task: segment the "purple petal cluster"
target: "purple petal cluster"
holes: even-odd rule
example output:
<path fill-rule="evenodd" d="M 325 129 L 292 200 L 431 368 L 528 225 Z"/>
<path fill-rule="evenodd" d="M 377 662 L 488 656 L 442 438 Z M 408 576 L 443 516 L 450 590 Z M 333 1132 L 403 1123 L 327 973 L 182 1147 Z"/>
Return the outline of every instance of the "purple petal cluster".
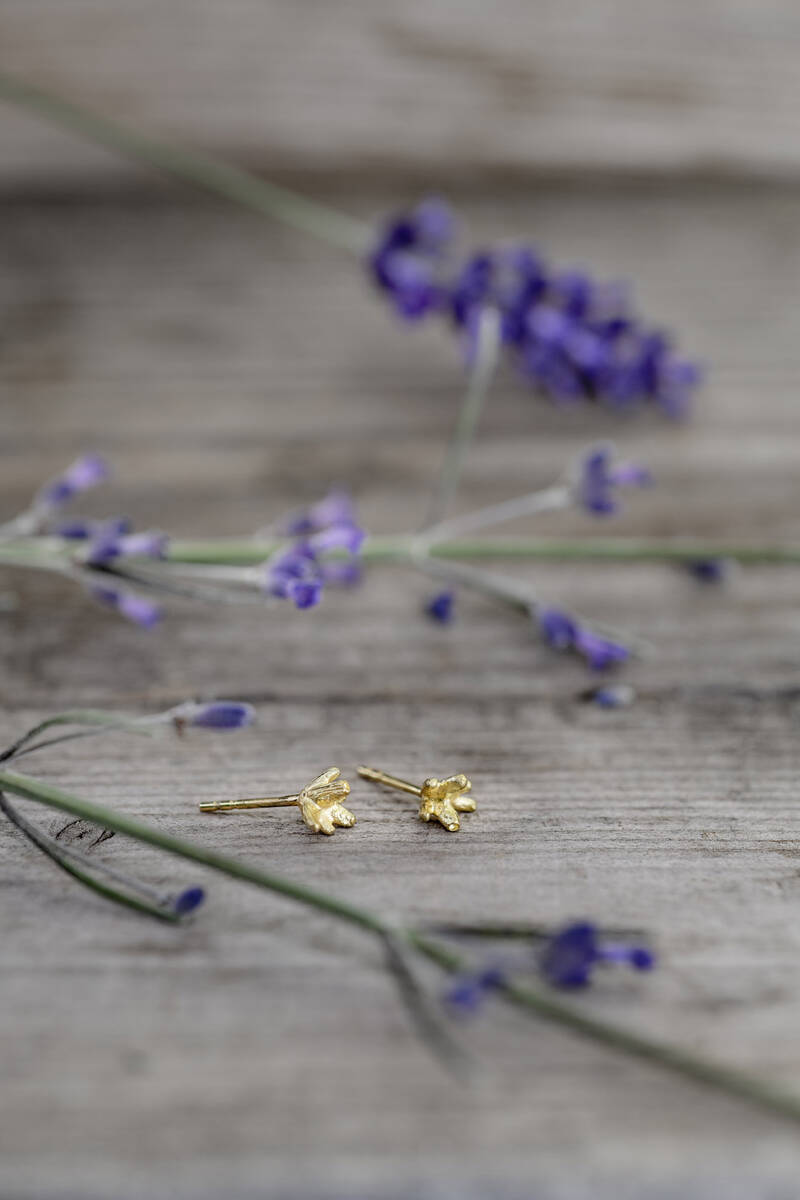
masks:
<path fill-rule="evenodd" d="M 351 497 L 345 490 L 334 488 L 324 498 L 308 508 L 296 510 L 278 524 L 279 532 L 288 537 L 296 537 L 305 536 L 322 531 L 333 525 L 355 523 L 355 508 Z"/>
<path fill-rule="evenodd" d="M 441 624 L 448 624 L 452 622 L 454 614 L 455 593 L 451 590 L 445 590 L 429 598 L 424 605 L 424 611 L 431 619 Z"/>
<path fill-rule="evenodd" d="M 97 567 L 106 566 L 118 558 L 133 557 L 164 559 L 169 541 L 168 535 L 158 531 L 146 531 L 138 533 L 118 533 L 119 522 L 112 521 L 91 532 L 83 558 L 85 565 Z"/>
<path fill-rule="evenodd" d="M 472 1015 L 480 1009 L 489 993 L 503 987 L 507 981 L 507 973 L 499 966 L 487 966 L 474 973 L 460 975 L 445 994 L 445 1002 L 454 1010 L 464 1016 Z"/>
<path fill-rule="evenodd" d="M 143 628 L 150 630 L 161 620 L 162 612 L 160 607 L 148 599 L 126 588 L 108 582 L 101 585 L 92 585 L 89 589 L 90 594 L 95 601 L 103 606 L 113 610 Z"/>
<path fill-rule="evenodd" d="M 376 283 L 390 298 L 397 312 L 405 318 L 416 320 L 435 310 L 444 310 L 448 307 L 449 293 L 445 280 L 446 254 L 454 234 L 454 222 L 448 206 L 435 197 L 421 202 L 411 213 L 401 215 L 388 222 L 370 256 L 369 265 Z"/>
<path fill-rule="evenodd" d="M 53 510 L 62 507 L 77 495 L 91 489 L 109 478 L 110 472 L 106 461 L 98 455 L 90 454 L 81 457 L 73 463 L 59 476 L 44 485 L 40 490 L 36 498 L 36 507 L 47 510 Z"/>
<path fill-rule="evenodd" d="M 632 463 L 615 464 L 613 447 L 605 445 L 592 448 L 582 460 L 576 490 L 578 500 L 582 507 L 594 515 L 611 515 L 617 511 L 618 505 L 615 495 L 616 489 L 631 486 L 640 487 L 652 485 L 652 476 L 645 467 Z"/>
<path fill-rule="evenodd" d="M 197 886 L 186 889 L 174 898 L 171 906 L 174 913 L 178 916 L 185 916 L 194 911 L 204 903 L 205 899 L 205 891 L 202 887 Z"/>
<path fill-rule="evenodd" d="M 702 374 L 697 363 L 677 357 L 665 335 L 642 324 L 631 310 L 624 286 L 599 283 L 582 271 L 557 271 L 535 250 L 526 246 L 506 246 L 478 251 L 459 262 L 453 252 L 455 223 L 448 207 L 440 200 L 430 199 L 386 222 L 370 255 L 369 268 L 374 280 L 403 318 L 416 321 L 435 311 L 449 316 L 470 343 L 481 308 L 492 304 L 501 314 L 502 338 L 524 379 L 557 402 L 594 401 L 624 412 L 651 403 L 673 418 L 683 417 Z"/>
<path fill-rule="evenodd" d="M 588 922 L 576 922 L 568 926 L 548 939 L 539 953 L 538 966 L 544 977 L 554 986 L 562 988 L 580 988 L 589 984 L 594 970 L 599 964 L 624 964 L 641 971 L 651 969 L 655 964 L 655 958 L 651 950 L 642 945 L 605 942 L 596 926 Z"/>
<path fill-rule="evenodd" d="M 290 600 L 298 609 L 306 609 L 319 604 L 325 585 L 352 586 L 360 577 L 359 554 L 366 535 L 363 529 L 355 522 L 352 501 L 344 492 L 331 492 L 324 500 L 304 511 L 292 514 L 283 528 L 293 530 L 294 542 L 276 553 L 265 565 L 263 588 L 268 595 Z M 342 553 L 347 557 L 327 562 L 325 556 L 333 552 Z"/>
<path fill-rule="evenodd" d="M 94 538 L 104 533 L 120 536 L 131 532 L 132 524 L 128 518 L 122 517 L 99 520 L 88 518 L 75 517 L 70 519 L 66 519 L 51 526 L 52 534 L 69 540 L 84 541 Z"/>
<path fill-rule="evenodd" d="M 636 698 L 636 694 L 633 688 L 625 684 L 617 684 L 615 685 L 605 685 L 593 688 L 584 694 L 583 698 L 601 708 L 606 709 L 616 709 L 630 706 Z"/>
<path fill-rule="evenodd" d="M 170 711 L 171 718 L 180 728 L 187 726 L 220 730 L 229 730 L 238 729 L 251 725 L 255 719 L 255 709 L 248 703 L 236 701 L 214 701 L 203 703 L 190 701 Z"/>
<path fill-rule="evenodd" d="M 685 564 L 688 572 L 697 582 L 704 584 L 719 584 L 725 582 L 730 573 L 730 560 L 719 558 L 714 559 L 698 559 L 689 561 Z"/>
<path fill-rule="evenodd" d="M 628 648 L 603 637 L 583 626 L 572 615 L 557 609 L 543 609 L 536 614 L 541 634 L 546 643 L 553 648 L 562 651 L 574 651 L 583 657 L 591 670 L 602 671 L 626 661 L 631 655 Z"/>

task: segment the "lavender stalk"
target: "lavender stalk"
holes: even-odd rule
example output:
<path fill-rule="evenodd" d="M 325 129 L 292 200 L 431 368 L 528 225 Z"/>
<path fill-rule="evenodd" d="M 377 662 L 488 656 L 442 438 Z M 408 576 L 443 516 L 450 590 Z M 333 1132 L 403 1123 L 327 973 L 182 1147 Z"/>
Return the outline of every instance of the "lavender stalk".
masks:
<path fill-rule="evenodd" d="M 371 229 L 356 220 L 281 186 L 262 180 L 247 172 L 207 154 L 166 143 L 120 125 L 98 114 L 32 85 L 4 71 L 0 71 L 0 98 L 25 108 L 90 140 L 264 215 L 358 255 L 365 252 L 371 240 Z"/>
<path fill-rule="evenodd" d="M 5 769 L 0 771 L 0 792 L 9 792 L 88 821 L 231 877 L 299 902 L 377 935 L 385 948 L 387 938 L 404 937 L 413 948 L 449 973 L 462 973 L 470 966 L 466 957 L 426 935 L 413 930 L 397 931 L 373 911 L 344 902 L 327 894 L 156 829 L 132 818 L 76 797 L 55 786 Z M 499 988 L 498 994 L 516 1007 L 561 1026 L 585 1038 L 742 1099 L 800 1124 L 800 1100 L 746 1073 L 734 1070 L 677 1047 L 654 1041 L 579 1011 L 555 995 L 530 986 L 507 982 Z"/>

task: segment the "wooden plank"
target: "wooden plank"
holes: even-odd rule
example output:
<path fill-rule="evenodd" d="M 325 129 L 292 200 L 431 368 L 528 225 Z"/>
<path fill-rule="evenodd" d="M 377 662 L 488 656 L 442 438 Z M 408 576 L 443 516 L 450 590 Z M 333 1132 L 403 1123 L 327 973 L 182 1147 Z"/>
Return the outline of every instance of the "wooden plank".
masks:
<path fill-rule="evenodd" d="M 319 611 L 181 609 L 151 638 L 90 607 L 64 582 L 5 576 L 1 586 L 18 607 L 0 614 L 2 742 L 45 713 L 72 702 L 150 709 L 196 694 L 244 695 L 259 703 L 259 727 L 240 735 L 76 743 L 38 763 L 43 778 L 408 921 L 436 917 L 561 919 L 585 914 L 653 929 L 664 964 L 650 979 L 611 977 L 579 1003 L 634 1028 L 678 1041 L 800 1090 L 797 900 L 798 585 L 793 570 L 744 571 L 729 592 L 704 593 L 667 568 L 513 567 L 544 594 L 650 638 L 654 651 L 625 674 L 640 692 L 634 708 L 609 714 L 580 702 L 584 671 L 538 647 L 522 619 L 467 596 L 451 629 L 431 627 L 417 613 L 426 585 L 401 571 L 376 568 L 358 594 L 331 596 Z M 473 1087 L 454 1085 L 418 1046 L 369 940 L 252 890 L 210 878 L 113 837 L 94 852 L 159 884 L 208 882 L 209 906 L 187 930 L 153 928 L 86 895 L 0 824 L 0 1143 L 2 1191 L 26 1197 L 251 1196 L 342 1198 L 639 1197 L 791 1194 L 800 1161 L 795 1130 L 494 1007 L 461 1034 L 484 1066 Z M 47 473 L 90 444 L 119 462 L 119 489 L 92 502 L 182 534 L 247 532 L 334 479 L 352 483 L 369 527 L 379 532 L 413 527 L 455 409 L 454 350 L 441 330 L 400 331 L 346 259 L 218 207 L 131 200 L 3 205 L 0 502 L 9 515 Z M 585 189 L 551 185 L 530 196 L 463 195 L 463 210 L 477 231 L 532 229 L 556 256 L 636 275 L 645 306 L 686 330 L 685 343 L 716 365 L 691 427 L 554 412 L 503 382 L 466 475 L 464 508 L 548 481 L 586 438 L 613 432 L 625 454 L 653 462 L 660 486 L 629 501 L 615 531 L 798 539 L 796 411 L 800 368 L 793 316 L 799 219 L 791 192 L 760 188 Z M 480 809 L 455 839 L 420 824 L 402 800 L 355 785 L 353 834 L 315 840 L 291 813 L 201 820 L 198 800 L 293 786 L 318 766 L 367 760 L 413 776 L 451 767 L 473 773 Z M 380 212 L 392 198 L 362 191 L 337 198 L 355 211 Z M 568 516 L 546 529 L 587 533 L 589 522 Z"/>
<path fill-rule="evenodd" d="M 795 6 L 785 0 L 720 5 L 712 0 L 669 0 L 645 5 L 629 0 L 580 5 L 508 0 L 490 6 L 421 0 L 394 7 L 360 0 L 331 4 L 246 0 L 174 0 L 168 7 L 151 0 L 6 0 L 0 12 L 0 47 L 3 65 L 33 82 L 51 86 L 106 113 L 225 152 L 272 172 L 369 173 L 388 170 L 406 180 L 411 174 L 442 186 L 455 172 L 630 171 L 797 177 L 799 160 L 797 63 L 800 27 Z M 6 110 L 0 116 L 0 180 L 3 184 L 68 182 L 119 175 L 119 162 Z"/>

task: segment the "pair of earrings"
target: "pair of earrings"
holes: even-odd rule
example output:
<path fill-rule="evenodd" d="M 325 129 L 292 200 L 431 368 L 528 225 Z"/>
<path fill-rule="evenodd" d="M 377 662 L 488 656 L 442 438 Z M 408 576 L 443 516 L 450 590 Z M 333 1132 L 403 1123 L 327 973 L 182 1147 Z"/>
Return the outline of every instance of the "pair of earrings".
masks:
<path fill-rule="evenodd" d="M 298 793 L 290 795 L 201 803 L 199 807 L 202 812 L 222 812 L 292 806 L 298 807 L 304 823 L 315 832 L 332 835 L 337 827 L 353 827 L 357 817 L 341 802 L 350 795 L 350 784 L 340 777 L 340 769 L 331 766 Z M 418 814 L 422 822 L 436 821 L 451 833 L 460 829 L 459 813 L 476 811 L 476 801 L 468 795 L 472 783 L 463 773 L 440 780 L 432 776 L 418 786 L 371 767 L 360 766 L 356 769 L 362 778 L 417 796 L 420 800 Z"/>

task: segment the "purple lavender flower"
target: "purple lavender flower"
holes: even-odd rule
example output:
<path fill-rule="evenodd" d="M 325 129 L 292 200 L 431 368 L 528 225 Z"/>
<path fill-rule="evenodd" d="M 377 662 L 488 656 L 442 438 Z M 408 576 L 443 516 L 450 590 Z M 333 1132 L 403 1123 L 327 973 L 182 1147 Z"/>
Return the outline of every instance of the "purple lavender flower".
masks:
<path fill-rule="evenodd" d="M 251 725 L 255 719 L 255 710 L 250 704 L 236 701 L 214 701 L 203 703 L 190 701 L 170 711 L 171 718 L 182 726 L 218 729 L 238 729 Z"/>
<path fill-rule="evenodd" d="M 538 960 L 539 969 L 547 980 L 554 986 L 562 988 L 579 988 L 589 984 L 593 970 L 599 964 L 626 964 L 637 970 L 650 970 L 655 964 L 655 957 L 647 947 L 631 944 L 603 942 L 596 926 L 588 922 L 579 922 L 569 925 L 548 939 L 540 952 Z"/>
<path fill-rule="evenodd" d="M 72 463 L 62 474 L 43 486 L 38 493 L 36 500 L 37 507 L 48 509 L 55 509 L 63 506 L 75 496 L 94 487 L 108 478 L 110 473 L 106 461 L 97 455 L 86 455 Z"/>
<path fill-rule="evenodd" d="M 102 530 L 116 536 L 121 536 L 130 532 L 132 527 L 129 518 L 120 517 L 103 520 L 97 520 L 86 518 L 78 518 L 68 519 L 56 524 L 51 530 L 54 535 L 70 540 L 87 540 L 97 536 Z"/>
<path fill-rule="evenodd" d="M 579 502 L 588 511 L 596 515 L 609 515 L 617 511 L 618 505 L 614 495 L 615 488 L 630 486 L 649 486 L 652 482 L 652 476 L 646 468 L 632 463 L 613 465 L 613 449 L 609 446 L 599 446 L 591 449 L 582 460 L 576 491 Z"/>
<path fill-rule="evenodd" d="M 624 289 L 617 284 L 598 283 L 582 271 L 553 271 L 537 251 L 527 246 L 506 246 L 478 251 L 459 263 L 452 251 L 455 224 L 447 206 L 438 200 L 425 202 L 387 222 L 368 260 L 376 285 L 387 294 L 399 315 L 415 321 L 432 312 L 449 313 L 458 329 L 465 333 L 468 348 L 476 314 L 484 305 L 495 305 L 501 314 L 502 336 L 523 377 L 557 402 L 584 400 L 601 401 L 613 409 L 628 410 L 649 401 L 673 418 L 684 417 L 701 372 L 697 364 L 677 358 L 664 335 L 641 325 L 631 312 Z"/>
<path fill-rule="evenodd" d="M 574 644 L 576 651 L 584 657 L 589 668 L 595 671 L 603 671 L 627 660 L 630 655 L 629 649 L 623 645 L 612 641 L 594 633 L 588 629 L 578 626 Z"/>
<path fill-rule="evenodd" d="M 110 524 L 94 533 L 89 542 L 83 560 L 88 566 L 103 566 L 120 557 L 146 557 L 160 559 L 164 557 L 169 540 L 168 535 L 155 531 L 119 535 L 116 531 L 114 524 Z"/>
<path fill-rule="evenodd" d="M 453 236 L 453 219 L 447 206 L 437 199 L 429 199 L 421 203 L 409 214 L 390 220 L 382 232 L 369 258 L 369 265 L 376 282 L 390 297 L 399 315 L 411 320 L 418 319 L 435 309 L 445 308 L 448 300 L 447 289 L 439 281 L 444 251 Z"/>
<path fill-rule="evenodd" d="M 319 603 L 325 585 L 352 586 L 360 578 L 360 566 L 357 559 L 366 535 L 364 531 L 355 521 L 352 503 L 344 492 L 332 492 L 317 505 L 293 515 L 286 526 L 298 532 L 297 540 L 274 555 L 266 564 L 263 586 L 268 595 L 291 600 L 300 609 L 311 608 Z M 323 556 L 336 551 L 344 551 L 349 557 L 342 561 L 326 562 Z"/>
<path fill-rule="evenodd" d="M 424 605 L 424 612 L 433 620 L 442 624 L 448 624 L 453 620 L 455 595 L 452 590 L 445 590 L 431 597 Z"/>
<path fill-rule="evenodd" d="M 104 584 L 103 586 L 94 585 L 89 589 L 92 598 L 102 605 L 118 612 L 133 622 L 148 630 L 154 627 L 161 620 L 162 612 L 158 606 L 142 596 L 128 590 Z"/>
<path fill-rule="evenodd" d="M 445 1002 L 462 1016 L 471 1016 L 479 1010 L 489 993 L 503 987 L 507 981 L 506 973 L 499 966 L 488 966 L 475 973 L 460 975 L 445 994 Z"/>
<path fill-rule="evenodd" d="M 295 511 L 279 524 L 279 530 L 286 536 L 293 537 L 306 536 L 320 531 L 332 525 L 355 523 L 355 509 L 351 498 L 347 492 L 342 489 L 332 489 L 324 498 L 308 508 Z"/>
<path fill-rule="evenodd" d="M 685 564 L 688 573 L 697 581 L 704 584 L 718 584 L 724 582 L 730 573 L 730 561 L 725 559 L 700 559 L 691 561 Z"/>
<path fill-rule="evenodd" d="M 343 550 L 352 555 L 357 555 L 362 547 L 366 535 L 364 530 L 353 522 L 340 522 L 318 532 L 312 535 L 306 544 L 314 556 L 336 550 Z"/>
<path fill-rule="evenodd" d="M 634 688 L 624 684 L 606 685 L 591 689 L 582 697 L 603 709 L 614 709 L 631 706 L 635 698 Z"/>
<path fill-rule="evenodd" d="M 603 637 L 580 625 L 578 621 L 569 614 L 557 609 L 544 609 L 536 614 L 541 634 L 546 643 L 553 648 L 562 651 L 572 650 L 584 657 L 589 668 L 596 671 L 603 671 L 628 659 L 631 653 L 626 647 Z"/>
<path fill-rule="evenodd" d="M 205 891 L 202 887 L 196 886 L 185 890 L 175 897 L 172 903 L 172 908 L 175 914 L 179 916 L 185 916 L 194 911 L 204 903 L 205 899 Z"/>
<path fill-rule="evenodd" d="M 313 553 L 307 543 L 299 543 L 271 558 L 266 565 L 263 587 L 267 594 L 280 598 L 291 600 L 297 608 L 304 609 L 315 606 L 320 601 L 323 588 L 323 581 L 319 566 Z"/>

